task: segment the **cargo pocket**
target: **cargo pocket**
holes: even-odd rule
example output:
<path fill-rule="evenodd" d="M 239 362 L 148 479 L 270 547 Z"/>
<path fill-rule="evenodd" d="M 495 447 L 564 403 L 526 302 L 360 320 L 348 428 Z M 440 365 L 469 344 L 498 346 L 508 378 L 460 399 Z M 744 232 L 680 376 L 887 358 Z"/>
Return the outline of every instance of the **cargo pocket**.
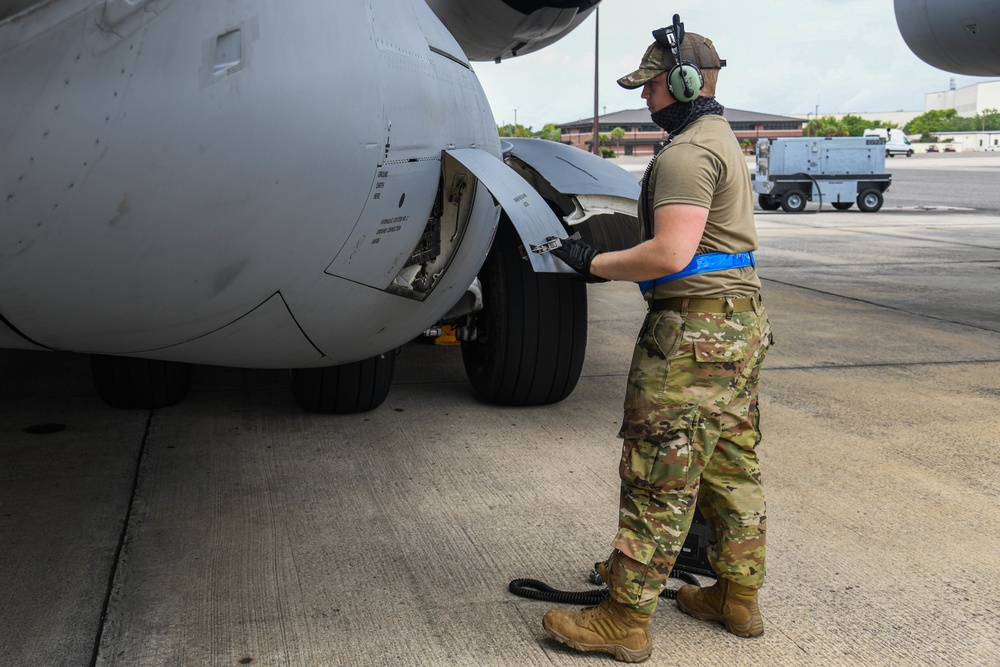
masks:
<path fill-rule="evenodd" d="M 650 538 L 643 536 L 632 530 L 622 527 L 618 532 L 610 545 L 632 560 L 648 566 L 657 549 L 657 544 Z"/>
<path fill-rule="evenodd" d="M 648 314 L 636 342 L 629 374 L 624 405 L 626 413 L 632 410 L 642 410 L 661 405 L 669 373 L 671 361 L 682 341 L 681 333 L 683 322 L 677 314 L 670 311 L 656 311 Z"/>
<path fill-rule="evenodd" d="M 691 409 L 665 422 L 643 426 L 643 431 L 648 426 L 650 432 L 637 438 L 629 436 L 640 434 L 622 429 L 626 433 L 619 470 L 620 478 L 625 486 L 655 494 L 673 491 L 687 487 L 692 476 L 692 465 L 694 450 L 693 438 L 697 432 L 700 418 L 696 409 Z"/>
<path fill-rule="evenodd" d="M 733 363 L 738 364 L 746 360 L 750 346 L 749 341 L 737 332 L 728 332 L 716 339 L 699 339 L 691 340 L 695 358 L 700 363 Z"/>
<path fill-rule="evenodd" d="M 691 347 L 694 363 L 691 367 L 687 385 L 693 400 L 704 406 L 721 406 L 732 400 L 733 394 L 739 392 L 746 381 L 745 376 L 753 358 L 757 355 L 760 344 L 758 330 L 753 313 L 740 313 L 727 318 L 725 314 L 701 314 L 695 319 L 690 319 L 685 323 L 684 338 Z"/>
<path fill-rule="evenodd" d="M 770 325 L 769 320 L 766 314 L 762 314 L 760 318 L 759 323 L 761 334 L 761 344 L 765 349 L 769 349 L 775 345 L 774 337 Z"/>

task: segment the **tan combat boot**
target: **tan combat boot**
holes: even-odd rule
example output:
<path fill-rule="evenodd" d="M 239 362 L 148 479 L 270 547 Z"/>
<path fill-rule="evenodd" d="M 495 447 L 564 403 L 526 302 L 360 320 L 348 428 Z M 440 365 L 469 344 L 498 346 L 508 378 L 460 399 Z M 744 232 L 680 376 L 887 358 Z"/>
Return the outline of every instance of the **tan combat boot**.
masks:
<path fill-rule="evenodd" d="M 758 594 L 756 589 L 750 588 L 725 579 L 719 579 L 713 586 L 704 588 L 692 585 L 684 585 L 677 593 L 677 603 L 679 608 L 692 617 L 701 620 L 722 622 L 729 632 L 740 637 L 752 637 L 762 635 L 764 631 L 763 621 L 758 606 Z"/>
<path fill-rule="evenodd" d="M 549 610 L 543 619 L 543 626 L 547 634 L 557 641 L 579 651 L 586 652 L 603 652 L 611 654 L 618 660 L 626 662 L 642 662 L 652 653 L 652 643 L 650 631 L 650 615 L 638 613 L 625 607 L 609 596 L 596 606 L 584 608 L 578 612 L 569 613 L 556 609 Z"/>

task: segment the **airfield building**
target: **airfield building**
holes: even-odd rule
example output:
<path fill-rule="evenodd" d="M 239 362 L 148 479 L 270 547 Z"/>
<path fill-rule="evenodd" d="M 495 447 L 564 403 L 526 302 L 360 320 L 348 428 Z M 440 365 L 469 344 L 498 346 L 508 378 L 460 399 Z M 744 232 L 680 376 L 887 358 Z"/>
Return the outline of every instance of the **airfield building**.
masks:
<path fill-rule="evenodd" d="M 642 108 L 615 112 L 599 116 L 599 133 L 609 137 L 602 147 L 615 151 L 617 156 L 652 156 L 667 138 L 667 133 L 651 122 L 648 110 Z M 726 108 L 724 115 L 739 140 L 750 150 L 757 140 L 762 138 L 801 137 L 804 119 Z M 593 131 L 593 117 L 559 125 L 563 143 L 575 146 L 587 151 L 592 151 Z M 625 130 L 625 136 L 616 140 L 610 137 L 617 126 Z"/>

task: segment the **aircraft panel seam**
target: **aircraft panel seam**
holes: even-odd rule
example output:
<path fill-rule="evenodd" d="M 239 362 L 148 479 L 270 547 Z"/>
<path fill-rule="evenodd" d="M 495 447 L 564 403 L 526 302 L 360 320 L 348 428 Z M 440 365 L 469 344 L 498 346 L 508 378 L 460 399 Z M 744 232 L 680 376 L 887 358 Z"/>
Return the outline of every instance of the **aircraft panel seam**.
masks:
<path fill-rule="evenodd" d="M 470 65 L 457 57 L 437 47 L 429 45 L 430 51 L 456 63 L 470 70 L 472 69 Z"/>
<path fill-rule="evenodd" d="M 309 344 L 322 357 L 328 357 L 312 340 L 305 331 L 292 312 L 287 302 L 284 298 L 280 290 L 278 290 L 265 299 L 259 304 L 239 317 L 213 330 L 186 340 L 154 348 L 129 352 L 124 354 L 139 354 L 165 350 L 190 343 L 212 335 L 248 317 L 266 304 L 276 296 L 280 299 L 287 313 L 304 338 Z"/>
<path fill-rule="evenodd" d="M 291 309 L 280 290 L 275 293 L 281 301 L 292 321 L 305 339 L 317 352 L 322 357 L 328 357 L 325 354 L 308 335 L 292 312 Z"/>
<path fill-rule="evenodd" d="M 32 339 L 21 331 L 15 326 L 4 316 L 0 313 L 0 322 L 21 338 L 35 346 L 49 350 L 54 349 Z"/>

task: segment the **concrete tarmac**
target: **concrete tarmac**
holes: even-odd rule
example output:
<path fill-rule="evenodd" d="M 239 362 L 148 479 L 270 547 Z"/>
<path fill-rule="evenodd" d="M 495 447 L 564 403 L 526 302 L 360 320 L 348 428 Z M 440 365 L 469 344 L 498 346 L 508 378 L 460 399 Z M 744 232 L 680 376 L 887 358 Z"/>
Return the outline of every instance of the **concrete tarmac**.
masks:
<path fill-rule="evenodd" d="M 402 350 L 392 391 L 382 408 L 354 417 L 304 415 L 292 401 L 285 373 L 198 367 L 191 396 L 176 408 L 124 412 L 104 407 L 91 387 L 86 357 L 0 350 L 0 665 L 7 667 L 563 665 L 613 664 L 609 658 L 576 654 L 545 638 L 540 621 L 549 604 L 515 597 L 506 591 L 510 579 L 530 576 L 567 590 L 585 590 L 591 564 L 607 555 L 616 524 L 618 424 L 631 346 L 644 313 L 637 288 L 623 283 L 590 287 L 590 343 L 577 391 L 557 406 L 509 410 L 479 403 L 465 380 L 458 349 L 411 343 Z M 958 211 L 894 203 L 890 190 L 883 212 L 759 213 L 759 263 L 776 343 L 764 369 L 761 457 L 769 503 L 768 581 L 760 596 L 766 635 L 750 640 L 732 637 L 720 626 L 693 620 L 664 600 L 653 619 L 653 665 L 1000 665 L 1000 445 L 1000 220 L 989 204 Z"/>

